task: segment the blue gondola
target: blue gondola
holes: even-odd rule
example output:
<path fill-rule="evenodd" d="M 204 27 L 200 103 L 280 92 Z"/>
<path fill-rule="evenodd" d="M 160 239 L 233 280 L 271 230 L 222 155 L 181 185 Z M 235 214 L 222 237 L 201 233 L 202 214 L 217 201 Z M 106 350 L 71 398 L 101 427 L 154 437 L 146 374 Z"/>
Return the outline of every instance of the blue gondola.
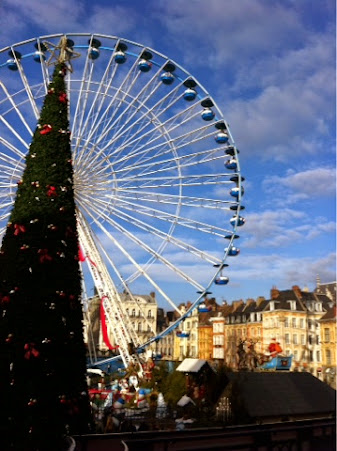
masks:
<path fill-rule="evenodd" d="M 89 58 L 93 60 L 95 60 L 99 57 L 100 53 L 99 49 L 95 47 L 91 47 L 89 50 Z"/>
<path fill-rule="evenodd" d="M 237 226 L 241 226 L 245 224 L 245 218 L 244 218 L 241 216 L 234 215 L 230 220 L 231 225 L 234 226 L 235 226 L 235 223 Z"/>
<path fill-rule="evenodd" d="M 211 307 L 210 306 L 206 306 L 206 305 L 207 304 L 203 303 L 199 305 L 198 309 L 199 313 L 206 313 L 210 311 L 211 309 Z"/>
<path fill-rule="evenodd" d="M 225 253 L 226 253 L 228 249 L 228 256 L 236 256 L 240 253 L 240 249 L 235 247 L 236 246 L 232 246 L 229 248 L 225 248 Z"/>
<path fill-rule="evenodd" d="M 8 52 L 8 54 L 11 58 L 7 60 L 7 66 L 9 70 L 13 71 L 17 71 L 18 69 L 17 61 L 20 61 L 21 57 L 22 56 L 20 52 L 13 50 L 12 50 Z M 15 56 L 16 58 L 16 60 L 12 57 Z"/>
<path fill-rule="evenodd" d="M 233 170 L 237 170 L 237 160 L 234 158 L 230 158 L 232 159 L 226 160 L 224 164 L 227 169 Z"/>
<path fill-rule="evenodd" d="M 99 47 L 101 46 L 101 41 L 98 41 L 100 40 L 94 38 L 94 39 L 91 40 L 91 39 L 88 40 L 89 48 L 89 55 L 88 55 L 90 59 L 95 60 L 99 57 L 100 53 Z"/>
<path fill-rule="evenodd" d="M 203 120 L 208 121 L 214 120 L 215 114 L 211 108 L 204 108 L 204 109 L 201 115 Z"/>
<path fill-rule="evenodd" d="M 190 88 L 187 88 L 185 91 L 183 96 L 185 100 L 189 101 L 193 101 L 196 97 L 197 93 L 194 89 Z"/>
<path fill-rule="evenodd" d="M 171 85 L 173 83 L 174 79 L 174 75 L 170 72 L 164 72 L 161 76 L 160 78 L 163 83 L 163 84 L 167 85 Z"/>
<path fill-rule="evenodd" d="M 239 187 L 233 187 L 230 191 L 230 195 L 237 198 L 239 197 L 240 190 Z M 244 189 L 245 188 L 241 187 L 241 195 L 245 194 L 244 193 Z"/>
<path fill-rule="evenodd" d="M 7 65 L 8 69 L 12 71 L 16 71 L 18 70 L 18 66 L 15 60 L 13 59 L 8 59 L 6 63 L 7 63 Z"/>
<path fill-rule="evenodd" d="M 138 67 L 141 72 L 149 72 L 152 66 L 152 63 L 149 61 L 145 59 L 141 59 L 138 64 Z"/>
<path fill-rule="evenodd" d="M 215 137 L 215 141 L 218 143 L 223 144 L 227 142 L 229 138 L 227 133 L 223 131 L 219 131 Z"/>
<path fill-rule="evenodd" d="M 181 331 L 177 331 L 176 334 L 177 337 L 180 338 L 188 338 L 190 335 L 190 333 L 188 332 Z"/>
<path fill-rule="evenodd" d="M 120 50 L 115 53 L 114 59 L 117 64 L 121 64 L 125 63 L 126 59 L 126 56 L 124 52 Z"/>
<path fill-rule="evenodd" d="M 229 280 L 229 278 L 225 276 L 220 276 L 215 279 L 215 284 L 218 285 L 224 285 L 228 284 Z"/>

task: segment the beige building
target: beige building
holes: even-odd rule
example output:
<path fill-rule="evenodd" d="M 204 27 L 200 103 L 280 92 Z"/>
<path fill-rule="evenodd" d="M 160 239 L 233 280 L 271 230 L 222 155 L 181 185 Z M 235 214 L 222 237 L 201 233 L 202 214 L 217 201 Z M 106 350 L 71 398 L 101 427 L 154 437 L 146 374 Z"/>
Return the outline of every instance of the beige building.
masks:
<path fill-rule="evenodd" d="M 180 323 L 179 327 L 175 330 L 173 334 L 174 338 L 174 343 L 173 360 L 182 361 L 183 359 L 188 357 L 193 358 L 198 358 L 198 327 L 199 323 L 198 318 L 198 309 L 195 309 L 185 320 Z M 190 306 L 189 302 L 187 305 L 183 304 L 178 307 L 183 315 Z"/>
<path fill-rule="evenodd" d="M 336 374 L 337 370 L 336 365 L 337 365 L 336 354 L 336 305 L 332 303 L 329 304 L 329 308 L 319 321 L 320 323 L 321 339 L 322 361 L 322 374 L 323 380 L 336 389 Z"/>
<path fill-rule="evenodd" d="M 213 359 L 222 359 L 225 364 L 234 369 L 239 367 L 239 350 L 247 352 L 253 349 L 259 354 L 266 354 L 269 344 L 273 341 L 279 343 L 285 355 L 293 355 L 292 371 L 309 371 L 318 378 L 323 379 L 325 370 L 330 375 L 335 373 L 336 357 L 335 347 L 336 343 L 336 322 L 331 319 L 328 313 L 334 303 L 324 294 L 311 293 L 306 289 L 302 290 L 296 285 L 290 290 L 279 291 L 275 286 L 271 291 L 270 299 L 259 298 L 255 301 L 251 299 L 245 302 L 241 300 L 232 302 L 231 309 L 219 317 L 212 318 L 213 330 Z M 326 344 L 322 344 L 324 335 Z"/>

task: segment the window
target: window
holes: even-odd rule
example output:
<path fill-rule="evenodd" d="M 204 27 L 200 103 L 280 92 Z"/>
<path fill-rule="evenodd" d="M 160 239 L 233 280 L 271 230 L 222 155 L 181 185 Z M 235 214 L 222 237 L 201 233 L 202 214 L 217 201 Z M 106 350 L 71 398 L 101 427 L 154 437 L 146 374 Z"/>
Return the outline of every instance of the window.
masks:
<path fill-rule="evenodd" d="M 300 328 L 304 328 L 305 327 L 304 324 L 304 320 L 302 317 L 300 320 Z"/>
<path fill-rule="evenodd" d="M 223 345 L 224 343 L 224 337 L 221 335 L 216 335 L 214 336 L 213 337 L 213 343 L 215 346 L 219 345 Z"/>
<path fill-rule="evenodd" d="M 313 343 L 312 335 L 309 335 L 308 340 L 308 342 L 311 346 Z"/>
<path fill-rule="evenodd" d="M 296 349 L 294 352 L 294 359 L 297 360 L 298 360 L 298 352 Z"/>
<path fill-rule="evenodd" d="M 303 334 L 301 334 L 301 345 L 305 345 L 305 335 Z"/>
<path fill-rule="evenodd" d="M 287 329 L 289 326 L 289 319 L 287 318 L 285 318 L 285 323 L 284 324 Z"/>
<path fill-rule="evenodd" d="M 295 328 L 297 327 L 297 323 L 296 318 L 292 318 L 292 327 Z"/>
<path fill-rule="evenodd" d="M 290 344 L 290 336 L 287 332 L 287 334 L 285 334 L 285 342 L 286 344 Z"/>
<path fill-rule="evenodd" d="M 135 309 L 132 309 L 132 311 L 131 316 L 133 317 L 137 316 L 136 315 Z"/>
<path fill-rule="evenodd" d="M 214 348 L 213 351 L 213 358 L 218 359 L 223 359 L 224 357 L 224 349 L 222 348 Z"/>
<path fill-rule="evenodd" d="M 141 331 L 142 329 L 142 325 L 139 321 L 138 326 L 138 331 Z"/>
<path fill-rule="evenodd" d="M 213 328 L 214 332 L 223 332 L 224 330 L 224 324 L 222 323 L 214 323 L 214 327 Z"/>
<path fill-rule="evenodd" d="M 190 329 L 191 327 L 191 325 L 189 321 L 186 323 L 187 329 Z"/>
<path fill-rule="evenodd" d="M 324 341 L 326 342 L 330 342 L 330 329 L 328 328 L 324 328 Z"/>
<path fill-rule="evenodd" d="M 320 352 L 321 351 L 316 351 L 316 361 L 319 362 L 321 361 Z"/>
<path fill-rule="evenodd" d="M 294 334 L 293 337 L 293 344 L 296 345 L 298 344 L 298 339 L 297 334 Z"/>
<path fill-rule="evenodd" d="M 150 309 L 148 312 L 148 316 L 147 314 L 148 318 L 150 318 L 152 317 L 152 312 Z"/>
<path fill-rule="evenodd" d="M 327 365 L 331 365 L 331 352 L 328 348 L 326 351 L 326 363 Z"/>

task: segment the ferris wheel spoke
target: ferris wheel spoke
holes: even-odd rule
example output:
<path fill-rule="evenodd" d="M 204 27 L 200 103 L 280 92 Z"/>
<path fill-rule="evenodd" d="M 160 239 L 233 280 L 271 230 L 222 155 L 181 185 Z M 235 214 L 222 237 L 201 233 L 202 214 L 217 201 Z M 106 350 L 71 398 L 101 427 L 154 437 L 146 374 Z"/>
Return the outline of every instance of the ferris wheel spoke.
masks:
<path fill-rule="evenodd" d="M 138 149 L 137 153 L 136 151 L 125 154 L 118 160 L 114 159 L 113 163 L 116 173 L 120 170 L 128 171 L 130 167 L 133 168 L 136 164 L 140 162 L 142 166 L 146 166 L 147 163 L 154 160 L 155 164 L 159 164 L 162 162 L 167 162 L 162 158 L 167 154 L 171 155 L 174 149 L 176 155 L 170 159 L 177 161 L 183 159 L 187 160 L 195 156 L 202 155 L 206 156 L 208 152 L 213 152 L 214 149 L 203 150 L 198 152 L 182 154 L 178 158 L 178 151 L 183 149 L 185 146 L 189 148 L 203 140 L 214 135 L 214 130 L 211 130 L 210 133 L 204 134 L 199 133 L 193 137 L 192 135 L 181 137 L 177 137 L 167 142 L 159 143 L 149 147 L 146 146 L 145 149 Z M 217 147 L 216 151 L 218 152 L 223 149 L 221 147 Z M 124 166 L 131 160 L 133 162 L 124 168 Z M 204 127 L 202 132 L 205 132 Z"/>
<path fill-rule="evenodd" d="M 114 171 L 118 175 L 123 172 L 127 174 L 130 172 L 137 171 L 138 176 L 142 177 L 163 172 L 175 170 L 178 164 L 182 169 L 187 170 L 196 165 L 199 165 L 203 163 L 213 162 L 220 159 L 223 160 L 223 155 L 219 155 L 219 148 L 214 148 L 198 152 L 193 154 L 183 155 L 179 157 L 173 157 L 169 159 L 156 161 L 151 163 L 147 162 L 146 164 L 133 165 L 128 168 L 119 169 Z M 139 170 L 143 168 L 143 171 Z M 152 159 L 151 157 L 148 159 Z"/>
<path fill-rule="evenodd" d="M 30 85 L 25 74 L 23 67 L 21 63 L 17 58 L 15 54 L 15 53 L 13 53 L 14 58 L 16 61 L 19 73 L 26 93 L 32 109 L 32 111 L 36 119 L 38 119 L 40 115 L 40 112 L 31 89 Z M 14 48 L 12 51 L 14 52 Z"/>
<path fill-rule="evenodd" d="M 176 274 L 199 290 L 202 289 L 202 286 L 165 258 L 159 254 L 152 248 L 142 240 L 138 238 L 132 233 L 127 230 L 115 221 L 109 216 L 103 213 L 98 210 L 96 214 L 100 213 L 102 217 L 104 217 L 107 223 L 108 223 L 125 236 L 130 240 L 139 246 L 150 255 L 155 258 Z"/>
<path fill-rule="evenodd" d="M 114 137 L 115 141 L 119 140 L 122 136 L 127 137 L 135 135 L 135 126 L 148 125 L 148 121 L 149 115 L 155 113 L 156 118 L 160 113 L 164 113 L 174 106 L 177 101 L 181 98 L 181 93 L 179 96 L 179 90 L 181 86 L 181 83 L 178 85 L 155 104 L 155 105 L 148 109 L 145 109 L 144 105 L 146 101 L 150 99 L 151 96 L 145 99 L 140 99 L 139 97 L 135 97 L 132 102 L 130 102 L 127 108 L 134 107 L 134 110 L 132 114 L 126 118 L 123 117 L 123 121 Z M 151 95 L 155 94 L 160 85 L 158 81 L 153 91 L 152 89 Z M 139 116 L 139 109 L 141 108 L 145 110 L 143 114 Z M 139 117 L 130 124 L 131 120 L 138 115 Z M 121 123 L 121 116 L 119 120 Z M 135 104 L 137 100 L 137 104 Z"/>
<path fill-rule="evenodd" d="M 87 87 L 91 84 L 94 66 L 92 65 L 89 66 L 89 60 L 87 57 L 82 78 L 80 85 L 79 92 L 77 99 L 76 108 L 74 113 L 74 117 L 72 125 L 72 129 L 73 133 L 76 137 L 76 142 L 74 146 L 74 153 L 76 154 L 79 144 L 81 136 L 77 131 L 77 129 L 81 130 L 83 123 L 88 102 L 89 95 L 89 91 Z"/>
<path fill-rule="evenodd" d="M 154 192 L 138 191 L 127 190 L 125 193 L 120 192 L 120 196 L 118 197 L 116 201 L 120 199 L 129 201 L 133 201 L 137 202 L 137 205 L 147 202 L 158 204 L 166 204 L 177 205 L 178 203 L 182 206 L 211 209 L 225 210 L 229 209 L 228 205 L 234 204 L 234 202 L 222 199 L 211 199 L 207 198 L 195 197 L 183 195 L 178 196 L 178 195 L 159 193 Z"/>
<path fill-rule="evenodd" d="M 131 100 L 126 101 L 127 95 L 129 93 L 123 93 L 123 96 L 119 102 L 115 115 L 116 117 L 114 121 L 110 123 L 107 132 L 109 132 L 114 129 L 118 130 L 118 132 L 115 136 L 115 139 L 122 135 L 125 128 L 136 115 L 137 115 L 140 108 L 144 108 L 143 106 L 158 90 L 160 83 L 157 79 L 158 79 L 158 73 L 161 69 L 161 68 L 157 71 L 148 82 L 140 89 L 138 93 L 131 98 Z M 119 109 L 123 106 L 124 106 L 123 110 L 123 114 L 119 114 Z M 133 123 L 131 127 L 135 126 Z M 122 105 L 124 103 L 127 105 Z"/>
<path fill-rule="evenodd" d="M 74 152 L 78 160 L 80 161 L 90 142 L 92 141 L 96 131 L 101 124 L 103 116 L 106 112 L 106 107 L 105 102 L 109 95 L 109 90 L 112 89 L 112 84 L 116 75 L 118 66 L 115 64 L 113 59 L 114 53 L 112 53 L 99 83 L 93 81 L 92 85 L 98 87 L 94 92 L 94 98 L 89 109 L 86 114 L 86 119 L 83 125 L 77 129 L 74 127 L 74 134 L 85 143 L 80 147 L 78 145 Z M 86 78 L 84 73 L 82 78 Z M 110 101 L 110 107 L 112 106 Z M 118 39 L 117 46 L 119 43 Z"/>
<path fill-rule="evenodd" d="M 130 133 L 127 137 L 126 141 L 122 142 L 118 142 L 118 151 L 121 152 L 125 149 L 126 144 L 128 148 L 132 144 L 131 150 L 137 151 L 136 145 L 139 150 L 155 141 L 162 138 L 163 128 L 167 125 L 171 125 L 171 129 L 165 129 L 165 135 L 173 131 L 179 126 L 183 126 L 186 122 L 191 121 L 200 113 L 198 104 L 194 104 L 182 111 L 177 113 L 162 123 L 158 121 L 158 116 L 154 116 L 155 120 L 149 130 L 144 130 L 149 128 L 149 116 L 144 114 L 141 118 L 142 119 L 141 126 L 138 130 L 135 130 L 135 123 L 130 130 Z M 112 146 L 116 144 L 117 138 L 115 137 L 109 140 L 96 154 L 95 159 L 99 158 L 103 152 L 106 152 Z M 198 108 L 197 111 L 192 112 L 192 110 Z M 141 147 L 139 148 L 139 141 L 141 141 Z M 99 143 L 102 139 L 102 136 L 98 141 Z M 162 112 L 165 113 L 166 109 Z M 139 135 L 137 139 L 137 135 Z"/>
<path fill-rule="evenodd" d="M 236 175 L 235 173 L 231 174 L 215 174 L 192 175 L 164 177 L 141 177 L 139 181 L 136 176 L 132 177 L 127 177 L 120 179 L 118 184 L 119 188 L 124 190 L 127 189 L 162 188 L 166 187 L 169 188 L 178 186 L 183 187 L 216 185 L 233 183 L 229 181 L 229 177 Z"/>
<path fill-rule="evenodd" d="M 176 224 L 177 225 L 192 229 L 197 230 L 203 233 L 208 233 L 222 237 L 225 234 L 231 233 L 231 230 L 225 229 L 218 226 L 211 225 L 195 220 L 184 217 L 179 216 L 175 214 L 161 210 L 150 208 L 136 203 L 126 202 L 122 202 L 124 210 L 134 211 L 140 214 L 163 221 Z"/>
<path fill-rule="evenodd" d="M 128 136 L 122 143 L 118 143 L 120 148 L 130 147 L 138 145 L 140 141 L 142 146 L 147 146 L 158 139 L 162 139 L 163 130 L 167 134 L 172 133 L 177 127 L 182 126 L 195 119 L 200 113 L 199 106 L 198 104 L 194 104 L 174 114 L 173 114 L 164 121 L 159 120 L 160 116 L 167 112 L 164 109 L 160 115 L 152 115 L 153 119 L 150 118 L 150 122 L 151 126 L 149 128 L 149 115 L 145 114 L 141 117 L 142 121 L 139 129 L 133 128 L 131 133 Z M 117 138 L 113 138 L 101 149 L 103 150 L 112 145 L 117 141 Z"/>
<path fill-rule="evenodd" d="M 165 232 L 126 213 L 120 210 L 113 206 L 113 211 L 116 216 L 131 224 L 136 226 L 140 229 L 152 234 L 174 245 L 178 248 L 185 250 L 185 251 L 198 257 L 202 260 L 206 261 L 213 264 L 219 264 L 221 260 L 206 252 L 201 250 L 200 249 L 177 238 L 170 234 L 170 236 Z"/>
<path fill-rule="evenodd" d="M 82 205 L 82 209 L 89 215 L 91 219 L 100 230 L 104 233 L 106 237 L 110 239 L 112 244 L 114 244 L 122 253 L 134 266 L 138 272 L 146 278 L 153 288 L 157 290 L 160 295 L 176 310 L 180 313 L 179 309 L 176 305 L 172 300 L 149 275 L 136 261 L 130 254 L 113 236 L 85 207 L 86 206 Z"/>
<path fill-rule="evenodd" d="M 139 76 L 139 72 L 136 71 L 137 65 L 137 61 L 135 61 L 128 73 L 119 87 L 115 92 L 111 98 L 109 104 L 105 108 L 100 117 L 100 121 L 91 129 L 89 134 L 86 139 L 86 144 L 82 148 L 82 154 L 86 151 L 88 143 L 92 141 L 94 136 L 98 138 L 94 141 L 97 147 L 105 137 L 110 130 L 110 125 L 113 121 L 114 118 L 121 103 L 120 95 L 126 96 L 136 82 Z"/>
<path fill-rule="evenodd" d="M 21 122 L 27 130 L 32 137 L 33 133 L 33 132 L 31 128 L 28 124 L 24 116 L 21 112 L 19 106 L 15 103 L 13 98 L 9 93 L 6 87 L 3 82 L 0 81 L 0 86 L 3 91 L 5 94 L 6 99 L 9 101 L 17 115 Z"/>
<path fill-rule="evenodd" d="M 28 149 L 29 145 L 21 136 L 11 124 L 2 116 L 0 116 L 0 120 L 11 133 L 14 137 L 18 139 L 25 148 Z M 8 142 L 5 138 L 1 137 L 0 138 L 0 142 L 2 143 L 11 150 L 12 150 L 17 154 L 21 154 L 23 155 L 17 148 Z"/>

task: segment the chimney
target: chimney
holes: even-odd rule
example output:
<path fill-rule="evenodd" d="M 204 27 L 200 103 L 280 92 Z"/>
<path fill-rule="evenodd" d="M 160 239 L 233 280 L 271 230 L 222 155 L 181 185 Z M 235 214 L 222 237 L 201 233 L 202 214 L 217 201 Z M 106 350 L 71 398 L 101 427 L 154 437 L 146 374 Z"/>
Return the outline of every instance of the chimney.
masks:
<path fill-rule="evenodd" d="M 243 300 L 239 300 L 237 301 L 233 301 L 232 303 L 233 307 L 233 311 L 235 311 L 239 306 L 243 304 Z"/>
<path fill-rule="evenodd" d="M 273 286 L 271 290 L 270 295 L 271 299 L 274 300 L 278 298 L 280 294 L 279 290 L 275 287 L 277 286 Z"/>
<path fill-rule="evenodd" d="M 292 285 L 292 289 L 296 296 L 300 299 L 302 298 L 302 295 L 300 287 L 298 285 L 294 285 L 293 287 Z"/>
<path fill-rule="evenodd" d="M 265 302 L 265 297 L 261 296 L 259 296 L 256 301 L 257 306 L 261 306 L 260 305 L 264 300 Z"/>

